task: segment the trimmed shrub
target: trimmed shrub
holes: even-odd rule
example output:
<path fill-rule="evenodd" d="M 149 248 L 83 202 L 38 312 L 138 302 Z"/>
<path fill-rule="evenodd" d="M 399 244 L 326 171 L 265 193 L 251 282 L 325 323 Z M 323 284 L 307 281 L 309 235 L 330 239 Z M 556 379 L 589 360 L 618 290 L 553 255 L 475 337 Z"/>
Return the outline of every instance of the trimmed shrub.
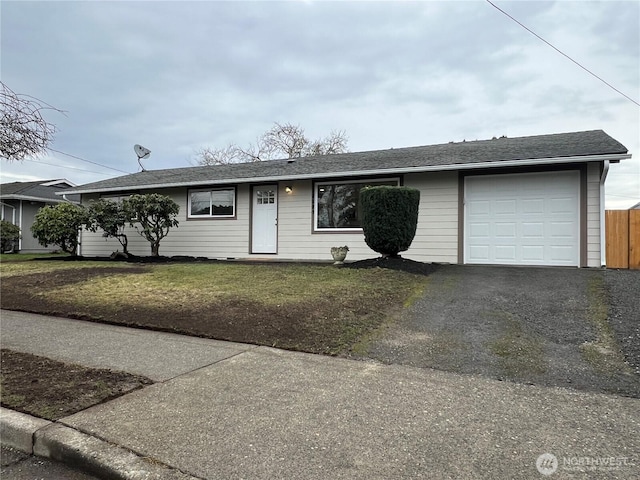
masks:
<path fill-rule="evenodd" d="M 406 251 L 411 244 L 416 233 L 420 195 L 419 190 L 406 187 L 377 186 L 360 189 L 360 204 L 362 211 L 362 225 L 365 241 L 371 249 L 385 256 L 397 257 L 399 252 Z"/>
<path fill-rule="evenodd" d="M 16 250 L 18 247 L 17 243 L 20 237 L 20 231 L 19 227 L 7 221 L 3 220 L 0 223 L 0 232 L 1 252 L 3 253 Z"/>

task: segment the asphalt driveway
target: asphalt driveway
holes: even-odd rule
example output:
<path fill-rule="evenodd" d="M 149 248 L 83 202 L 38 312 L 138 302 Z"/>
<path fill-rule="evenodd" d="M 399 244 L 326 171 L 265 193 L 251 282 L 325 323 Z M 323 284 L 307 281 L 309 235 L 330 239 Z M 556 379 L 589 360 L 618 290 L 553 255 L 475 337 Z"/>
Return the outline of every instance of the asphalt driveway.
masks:
<path fill-rule="evenodd" d="M 477 374 L 497 379 L 529 384 L 566 387 L 636 397 L 640 396 L 640 271 L 620 271 L 595 269 L 462 266 L 442 266 L 430 276 L 430 282 L 423 296 L 395 323 L 379 331 L 359 351 L 368 357 L 386 363 L 432 368 L 461 373 Z"/>

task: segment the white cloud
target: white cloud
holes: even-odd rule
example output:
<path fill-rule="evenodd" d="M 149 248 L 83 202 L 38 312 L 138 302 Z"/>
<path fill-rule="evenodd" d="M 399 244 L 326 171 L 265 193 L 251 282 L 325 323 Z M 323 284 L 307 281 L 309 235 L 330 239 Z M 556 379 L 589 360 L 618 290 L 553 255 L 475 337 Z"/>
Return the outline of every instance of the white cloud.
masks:
<path fill-rule="evenodd" d="M 199 147 L 251 142 L 274 121 L 300 123 L 312 137 L 324 136 L 332 129 L 345 129 L 353 151 L 485 138 L 602 129 L 627 146 L 635 158 L 610 167 L 607 207 L 632 205 L 640 195 L 640 108 L 617 94 L 484 2 L 2 2 L 2 79 L 16 91 L 31 94 L 67 111 L 67 116 L 50 116 L 59 129 L 53 148 L 122 170 L 133 171 L 138 168 L 132 145 L 139 142 L 153 151 L 146 168 L 184 167 Z M 630 96 L 640 99 L 640 5 L 636 2 L 498 2 L 499 6 Z M 59 168 L 31 163 L 0 163 L 1 181 L 30 177 L 66 177 L 78 184 L 118 173 L 56 154 L 45 159 Z M 105 173 L 101 175 L 62 168 L 70 166 Z"/>

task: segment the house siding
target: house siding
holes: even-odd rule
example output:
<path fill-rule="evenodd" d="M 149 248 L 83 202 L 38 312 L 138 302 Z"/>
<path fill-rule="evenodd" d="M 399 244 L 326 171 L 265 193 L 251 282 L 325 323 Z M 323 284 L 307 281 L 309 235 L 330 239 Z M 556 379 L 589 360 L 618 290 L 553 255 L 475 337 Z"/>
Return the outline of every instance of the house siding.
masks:
<path fill-rule="evenodd" d="M 210 258 L 267 258 L 289 260 L 331 260 L 330 249 L 334 246 L 348 245 L 350 249 L 348 260 L 356 260 L 369 258 L 379 255 L 366 246 L 362 232 L 313 232 L 313 181 L 280 182 L 278 186 L 278 253 L 274 254 L 250 254 L 250 221 L 251 185 L 237 186 L 236 219 L 187 219 L 187 189 L 168 189 L 157 191 L 172 198 L 180 206 L 179 227 L 172 230 L 160 243 L 160 254 L 168 256 L 181 255 L 200 256 Z M 417 232 L 412 247 L 402 255 L 418 261 L 455 263 L 457 258 L 457 173 L 444 173 L 409 175 L 405 177 L 405 185 L 421 190 L 421 203 Z M 116 239 L 105 239 L 100 232 L 90 232 L 85 230 L 82 234 L 81 254 L 85 256 L 104 256 L 122 248 Z M 126 233 L 128 237 L 130 253 L 137 255 L 150 255 L 150 244 L 133 229 L 128 227 Z M 98 199 L 99 195 L 83 195 L 82 203 L 88 205 L 90 201 Z M 292 187 L 291 195 L 284 192 L 287 185 Z"/>
<path fill-rule="evenodd" d="M 19 200 L 3 201 L 3 219 L 15 224 L 20 228 L 21 236 L 19 243 L 19 251 L 23 253 L 48 253 L 58 248 L 53 245 L 47 247 L 41 246 L 31 233 L 31 226 L 33 225 L 35 216 L 39 209 L 46 205 L 44 202 L 39 202 Z M 15 216 L 13 209 L 7 206 L 10 205 L 15 208 Z"/>
<path fill-rule="evenodd" d="M 403 185 L 417 189 L 421 192 L 418 226 L 414 240 L 411 247 L 403 256 L 420 261 L 430 262 L 457 263 L 458 259 L 458 172 L 443 172 L 430 174 L 425 173 L 407 176 Z"/>
<path fill-rule="evenodd" d="M 600 190 L 600 163 L 593 162 L 587 165 L 586 218 L 587 223 L 586 228 L 587 267 L 601 267 L 601 238 L 600 227 L 601 213 Z"/>
<path fill-rule="evenodd" d="M 314 182 L 310 180 L 278 182 L 278 241 L 276 254 L 251 254 L 251 203 L 252 185 L 244 184 L 237 186 L 236 217 L 232 219 L 187 219 L 187 188 L 164 189 L 157 192 L 169 196 L 180 206 L 179 227 L 174 229 L 160 242 L 160 255 L 190 255 L 211 258 L 263 259 L 331 261 L 330 250 L 333 246 L 348 245 L 350 250 L 347 259 L 352 261 L 378 256 L 366 245 L 362 232 L 314 232 Z M 403 185 L 420 190 L 421 195 L 417 231 L 410 249 L 402 254 L 405 258 L 426 262 L 458 263 L 460 218 L 459 213 L 459 176 L 457 171 L 404 175 Z M 600 222 L 599 165 L 594 163 L 587 166 L 586 177 L 586 232 L 587 266 L 600 267 Z M 93 233 L 84 231 L 82 238 L 82 256 L 104 256 L 122 248 L 116 239 L 105 239 L 100 232 Z M 127 228 L 130 252 L 136 255 L 150 255 L 150 244 L 132 228 Z M 95 195 L 83 195 L 83 205 L 99 197 Z M 291 194 L 285 193 L 285 186 L 292 186 Z"/>
<path fill-rule="evenodd" d="M 51 251 L 56 249 L 57 247 L 53 245 L 47 247 L 41 246 L 31 233 L 31 228 L 34 222 L 35 216 L 39 209 L 45 206 L 45 203 L 40 202 L 21 201 L 21 236 L 20 251 L 24 253 L 42 253 Z"/>

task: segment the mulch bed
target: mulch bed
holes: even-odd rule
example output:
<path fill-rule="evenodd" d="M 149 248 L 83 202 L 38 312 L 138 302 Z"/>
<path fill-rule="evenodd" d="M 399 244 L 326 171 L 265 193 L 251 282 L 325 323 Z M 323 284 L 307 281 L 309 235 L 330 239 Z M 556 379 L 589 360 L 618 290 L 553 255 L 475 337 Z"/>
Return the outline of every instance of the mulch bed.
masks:
<path fill-rule="evenodd" d="M 414 274 L 425 275 L 429 275 L 438 269 L 438 264 L 425 263 L 399 257 L 379 257 L 377 258 L 367 259 L 343 264 L 345 268 L 383 268 L 396 270 Z"/>

